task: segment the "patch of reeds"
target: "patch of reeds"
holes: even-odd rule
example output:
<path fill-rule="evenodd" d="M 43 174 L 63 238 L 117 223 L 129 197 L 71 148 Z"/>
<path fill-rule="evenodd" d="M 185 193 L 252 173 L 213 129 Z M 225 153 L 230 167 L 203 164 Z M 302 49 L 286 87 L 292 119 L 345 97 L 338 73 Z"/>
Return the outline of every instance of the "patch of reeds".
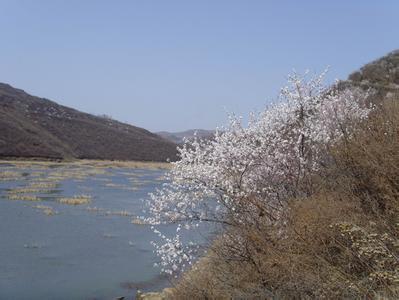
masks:
<path fill-rule="evenodd" d="M 135 219 L 134 217 L 131 221 L 132 224 L 139 225 L 148 225 L 150 224 L 143 219 L 145 218 L 141 218 L 137 217 Z"/>
<path fill-rule="evenodd" d="M 50 216 L 52 216 L 59 213 L 52 208 L 52 207 L 44 205 L 37 205 L 33 207 L 36 208 L 42 211 L 45 215 Z"/>
<path fill-rule="evenodd" d="M 128 216 L 132 216 L 132 212 L 131 214 L 130 212 L 125 210 L 120 210 L 122 211 L 108 211 L 104 214 L 109 215 L 113 215 L 126 217 Z"/>
<path fill-rule="evenodd" d="M 0 171 L 0 181 L 11 181 L 21 179 L 23 177 L 21 173 L 20 172 L 10 171 Z"/>
<path fill-rule="evenodd" d="M 9 200 L 13 200 L 30 201 L 40 201 L 41 199 L 40 197 L 33 195 L 28 195 L 14 194 L 11 194 L 7 195 L 7 197 Z"/>
<path fill-rule="evenodd" d="M 72 197 L 66 197 L 58 199 L 58 202 L 62 204 L 75 205 L 89 204 L 91 202 L 91 198 L 93 198 L 89 195 L 76 195 Z"/>

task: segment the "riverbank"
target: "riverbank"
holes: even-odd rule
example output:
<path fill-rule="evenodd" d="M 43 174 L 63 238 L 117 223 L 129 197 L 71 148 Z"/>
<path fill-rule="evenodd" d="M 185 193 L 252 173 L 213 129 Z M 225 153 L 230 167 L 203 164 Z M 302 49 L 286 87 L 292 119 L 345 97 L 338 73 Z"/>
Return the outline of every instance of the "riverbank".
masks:
<path fill-rule="evenodd" d="M 171 164 L 167 162 L 140 161 L 127 161 L 105 160 L 91 160 L 87 159 L 75 160 L 50 160 L 35 158 L 28 159 L 22 158 L 14 158 L 10 159 L 4 158 L 6 159 L 0 159 L 0 164 L 9 164 L 17 167 L 38 166 L 47 166 L 49 167 L 70 165 L 73 166 L 85 166 L 89 167 L 110 168 L 129 168 L 152 169 L 164 169 L 166 170 L 171 168 Z"/>
<path fill-rule="evenodd" d="M 136 296 L 136 300 L 161 300 L 172 299 L 173 297 L 173 288 L 166 288 L 159 292 L 154 292 L 142 293 L 141 291 L 137 291 Z"/>

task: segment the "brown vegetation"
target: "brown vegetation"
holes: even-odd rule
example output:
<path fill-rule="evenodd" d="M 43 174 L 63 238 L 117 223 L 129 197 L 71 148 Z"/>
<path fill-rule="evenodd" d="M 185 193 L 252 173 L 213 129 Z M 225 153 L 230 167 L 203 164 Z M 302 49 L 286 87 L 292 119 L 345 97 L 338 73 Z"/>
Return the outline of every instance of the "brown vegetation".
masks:
<path fill-rule="evenodd" d="M 24 158 L 69 159 L 73 158 L 86 159 L 132 160 L 143 161 L 164 161 L 168 159 L 175 160 L 177 154 L 176 145 L 147 130 L 107 118 L 98 117 L 63 106 L 49 100 L 32 96 L 21 90 L 12 87 L 6 84 L 0 83 L 0 158 Z"/>
<path fill-rule="evenodd" d="M 399 295 L 399 119 L 399 99 L 386 101 L 378 107 L 369 120 L 360 126 L 353 136 L 347 137 L 329 153 L 330 163 L 318 175 L 301 182 L 299 186 L 307 196 L 290 199 L 284 211 L 284 223 L 277 224 L 261 214 L 256 220 L 229 228 L 214 242 L 207 255 L 203 258 L 177 282 L 173 297 L 179 299 L 305 299 L 380 298 L 397 299 Z"/>
<path fill-rule="evenodd" d="M 75 196 L 67 198 L 60 198 L 58 201 L 59 203 L 71 205 L 76 205 L 89 204 L 91 201 L 91 196 L 89 195 L 75 195 Z"/>

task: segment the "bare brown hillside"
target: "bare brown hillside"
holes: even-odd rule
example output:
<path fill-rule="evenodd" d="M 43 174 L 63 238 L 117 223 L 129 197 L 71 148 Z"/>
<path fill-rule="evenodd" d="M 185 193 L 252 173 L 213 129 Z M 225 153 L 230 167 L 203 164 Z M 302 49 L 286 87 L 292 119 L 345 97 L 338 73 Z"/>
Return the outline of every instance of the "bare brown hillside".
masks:
<path fill-rule="evenodd" d="M 0 83 L 0 157 L 31 157 L 61 159 L 66 158 L 76 158 L 122 160 L 163 161 L 176 159 L 176 145 L 144 129 L 119 122 L 108 118 L 95 116 L 66 107 L 49 100 L 29 95 L 22 90 L 13 88 L 9 85 Z"/>

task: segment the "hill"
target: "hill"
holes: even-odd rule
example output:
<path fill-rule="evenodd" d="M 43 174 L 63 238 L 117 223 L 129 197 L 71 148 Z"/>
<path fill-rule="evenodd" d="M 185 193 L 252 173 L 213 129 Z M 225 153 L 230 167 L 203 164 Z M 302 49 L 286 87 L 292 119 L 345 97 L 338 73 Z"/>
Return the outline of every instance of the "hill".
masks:
<path fill-rule="evenodd" d="M 209 139 L 213 137 L 215 133 L 215 131 L 214 130 L 193 129 L 180 132 L 167 132 L 165 131 L 157 132 L 157 134 L 166 139 L 174 143 L 178 144 L 182 144 L 184 140 L 184 138 L 190 139 L 194 138 L 195 134 L 198 138 L 205 139 Z"/>
<path fill-rule="evenodd" d="M 347 80 L 342 82 L 344 86 L 348 85 L 359 86 L 365 89 L 371 88 L 376 92 L 374 102 L 379 103 L 387 98 L 397 98 L 399 89 L 399 50 L 395 50 L 380 58 L 365 65 L 357 71 L 350 74 Z"/>
<path fill-rule="evenodd" d="M 384 56 L 374 61 L 369 63 L 364 66 L 359 70 L 353 73 L 348 77 L 349 81 L 360 83 L 360 84 L 378 88 L 391 89 L 399 89 L 399 50 L 395 50 Z"/>
<path fill-rule="evenodd" d="M 13 157 L 61 159 L 70 158 L 91 159 L 126 160 L 155 161 L 165 161 L 169 158 L 173 161 L 176 157 L 176 145 L 144 129 L 119 122 L 106 117 L 100 117 L 81 112 L 46 99 L 32 96 L 22 90 L 14 88 L 8 84 L 0 83 L 0 157 Z"/>

